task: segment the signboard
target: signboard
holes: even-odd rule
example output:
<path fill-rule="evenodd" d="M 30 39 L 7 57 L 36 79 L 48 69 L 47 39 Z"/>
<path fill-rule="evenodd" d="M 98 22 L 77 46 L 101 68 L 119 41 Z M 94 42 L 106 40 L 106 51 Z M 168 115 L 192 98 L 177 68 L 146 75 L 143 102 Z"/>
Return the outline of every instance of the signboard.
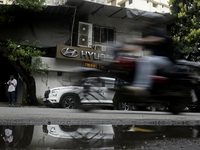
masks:
<path fill-rule="evenodd" d="M 81 61 L 90 62 L 100 61 L 106 59 L 106 58 L 110 58 L 111 57 L 103 52 L 100 52 L 96 50 L 92 50 L 88 48 L 79 47 L 75 47 L 64 45 L 57 45 L 57 51 L 56 58 L 68 59 L 73 60 Z"/>
<path fill-rule="evenodd" d="M 86 62 L 88 63 L 85 63 L 85 67 L 93 68 L 102 69 L 106 69 L 106 67 L 102 65 L 99 65 L 90 63 Z"/>

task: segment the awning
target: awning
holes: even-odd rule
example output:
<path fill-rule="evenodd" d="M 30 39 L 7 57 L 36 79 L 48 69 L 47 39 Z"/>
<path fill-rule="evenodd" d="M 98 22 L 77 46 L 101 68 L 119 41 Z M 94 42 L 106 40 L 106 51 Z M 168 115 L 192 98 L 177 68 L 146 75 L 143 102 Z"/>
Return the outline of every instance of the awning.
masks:
<path fill-rule="evenodd" d="M 102 15 L 108 17 L 124 19 L 130 19 L 140 21 L 140 20 L 144 20 L 146 16 L 154 14 L 156 16 L 158 16 L 159 15 L 164 17 L 165 19 L 165 24 L 169 24 L 174 21 L 177 17 L 168 13 L 164 14 L 145 11 L 135 9 L 131 9 L 114 6 L 101 4 L 88 1 L 80 0 L 67 0 L 66 5 L 75 6 L 77 6 L 77 13 L 81 16 L 85 16 L 91 14 L 91 15 L 96 14 Z M 134 17 L 131 18 L 127 16 L 127 11 L 130 10 L 136 14 L 139 14 Z"/>
<path fill-rule="evenodd" d="M 73 19 L 75 7 L 71 6 L 63 5 L 65 6 L 49 6 L 40 12 L 32 12 L 29 10 L 23 9 L 16 5 L 2 5 L 2 7 L 4 7 L 9 10 L 10 15 L 15 14 L 15 18 L 13 22 L 0 25 L 0 41 L 8 41 L 6 40 L 10 39 L 13 41 L 20 42 L 24 41 L 28 39 L 29 40 L 29 44 L 31 45 L 36 42 L 35 41 L 39 40 L 41 44 L 36 46 L 43 48 L 52 47 L 56 47 L 57 44 L 65 44 L 69 45 L 72 31 L 71 22 Z"/>
<path fill-rule="evenodd" d="M 2 6 L 10 9 L 9 12 L 17 15 L 15 19 L 12 23 L 1 26 L 0 31 L 0 40 L 5 41 L 8 39 L 19 42 L 29 39 L 30 44 L 35 42 L 38 39 L 41 43 L 40 47 L 54 47 L 58 44 L 62 44 L 62 45 L 70 43 L 70 37 L 72 40 L 73 23 L 72 21 L 76 15 L 74 15 L 76 10 L 79 17 L 97 14 L 102 15 L 106 17 L 109 17 L 121 19 L 130 19 L 138 21 L 143 20 L 145 18 L 144 14 L 149 15 L 153 12 L 142 11 L 134 9 L 131 9 L 131 12 L 136 15 L 131 18 L 127 16 L 127 13 L 130 9 L 113 6 L 96 3 L 91 2 L 82 0 L 68 0 L 65 5 L 59 6 L 49 6 L 42 11 L 37 13 L 32 13 L 28 10 L 23 9 L 16 5 L 14 6 L 12 5 Z M 166 19 L 166 25 L 173 21 L 176 17 L 169 14 L 162 14 L 154 13 L 152 14 L 159 15 L 163 15 Z"/>

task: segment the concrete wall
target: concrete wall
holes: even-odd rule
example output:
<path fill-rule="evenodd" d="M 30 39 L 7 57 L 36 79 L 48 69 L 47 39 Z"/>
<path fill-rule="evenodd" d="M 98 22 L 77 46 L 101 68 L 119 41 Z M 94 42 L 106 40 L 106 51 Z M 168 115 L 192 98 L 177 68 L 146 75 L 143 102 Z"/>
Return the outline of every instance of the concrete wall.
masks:
<path fill-rule="evenodd" d="M 44 97 L 44 92 L 49 89 L 56 87 L 73 85 L 73 84 L 78 82 L 81 78 L 80 78 L 79 74 L 74 72 L 76 67 L 79 67 L 84 66 L 84 62 L 79 61 L 75 61 L 64 59 L 60 59 L 52 58 L 42 57 L 42 62 L 48 63 L 50 68 L 46 75 L 41 74 L 37 73 L 34 73 L 33 76 L 35 78 L 36 84 L 36 95 L 38 99 L 42 101 L 43 95 Z"/>
<path fill-rule="evenodd" d="M 61 77 L 56 74 L 58 73 L 54 71 L 50 71 L 45 75 L 40 74 L 36 73 L 32 75 L 34 76 L 36 83 L 36 95 L 38 99 L 42 99 L 44 95 L 44 92 L 49 89 L 57 87 L 73 85 L 73 84 L 78 82 L 80 79 L 80 78 L 77 73 L 63 72 Z"/>
<path fill-rule="evenodd" d="M 24 81 L 20 79 L 22 78 L 19 78 L 18 83 L 18 93 L 17 102 L 18 104 L 22 104 L 24 96 L 25 96 L 27 92 L 26 91 L 26 86 L 25 82 L 22 82 Z"/>
<path fill-rule="evenodd" d="M 137 38 L 141 37 L 142 33 L 140 32 L 142 31 L 134 30 L 133 26 L 135 22 L 132 20 L 131 19 L 129 20 L 115 18 L 103 16 L 104 15 L 95 14 L 94 15 L 90 15 L 88 19 L 88 22 L 94 24 L 105 27 L 115 28 L 116 32 L 116 41 L 118 42 L 122 42 L 122 43 L 126 40 L 124 39 L 133 38 Z"/>
<path fill-rule="evenodd" d="M 79 67 L 84 66 L 84 62 L 82 61 L 78 61 L 66 59 L 53 58 L 45 57 L 40 57 L 42 58 L 42 62 L 45 63 L 47 63 L 48 64 L 50 68 L 49 67 L 49 71 L 55 71 L 70 72 L 76 67 Z M 34 59 L 33 60 L 34 62 Z"/>

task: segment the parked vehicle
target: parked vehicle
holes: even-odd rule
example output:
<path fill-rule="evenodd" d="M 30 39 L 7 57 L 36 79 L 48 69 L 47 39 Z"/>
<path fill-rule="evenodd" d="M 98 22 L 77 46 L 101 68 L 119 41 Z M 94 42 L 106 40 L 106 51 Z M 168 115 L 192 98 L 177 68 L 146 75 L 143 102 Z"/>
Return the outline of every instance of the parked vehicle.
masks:
<path fill-rule="evenodd" d="M 115 79 L 114 78 L 102 77 L 89 77 L 76 84 L 72 86 L 70 86 L 56 87 L 46 91 L 45 92 L 43 101 L 46 106 L 66 108 L 71 109 L 76 108 L 81 105 L 87 105 L 101 107 L 109 107 L 113 108 L 113 105 L 112 100 L 115 92 L 113 91 L 108 90 L 108 88 L 113 88 L 114 86 Z"/>

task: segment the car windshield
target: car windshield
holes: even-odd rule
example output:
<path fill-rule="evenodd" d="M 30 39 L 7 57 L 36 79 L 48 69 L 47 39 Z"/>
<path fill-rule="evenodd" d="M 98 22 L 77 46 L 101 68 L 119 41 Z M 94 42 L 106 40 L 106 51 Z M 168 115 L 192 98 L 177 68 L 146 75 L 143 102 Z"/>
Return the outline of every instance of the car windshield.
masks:
<path fill-rule="evenodd" d="M 82 80 L 72 86 L 81 86 L 85 83 L 86 79 L 85 79 L 83 80 Z"/>

